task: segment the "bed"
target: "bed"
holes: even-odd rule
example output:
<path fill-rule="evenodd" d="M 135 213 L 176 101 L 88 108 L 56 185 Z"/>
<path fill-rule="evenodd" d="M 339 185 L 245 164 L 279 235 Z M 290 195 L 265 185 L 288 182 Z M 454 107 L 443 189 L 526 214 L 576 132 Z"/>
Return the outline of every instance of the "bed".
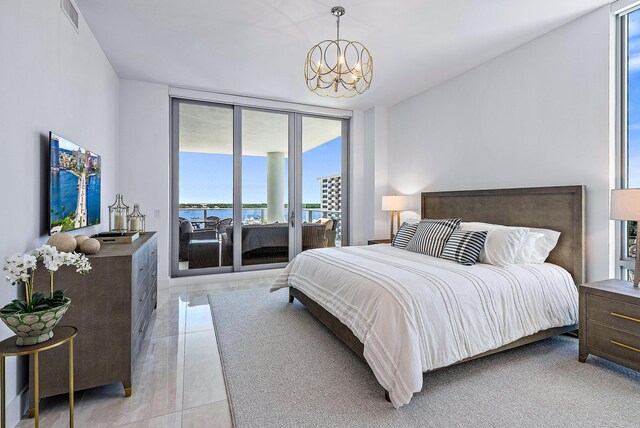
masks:
<path fill-rule="evenodd" d="M 421 193 L 421 213 L 423 218 L 460 218 L 466 222 L 471 221 L 552 229 L 561 232 L 560 240 L 545 264 L 537 265 L 513 265 L 505 268 L 482 264 L 466 267 L 453 262 L 382 245 L 309 250 L 298 255 L 285 269 L 273 285 L 272 291 L 288 286 L 290 300 L 297 299 L 369 365 L 389 400 L 397 408 L 409 402 L 412 395 L 423 389 L 423 373 L 561 334 L 576 330 L 578 315 L 576 284 L 582 284 L 584 275 L 584 186 L 579 186 L 552 187 Z"/>

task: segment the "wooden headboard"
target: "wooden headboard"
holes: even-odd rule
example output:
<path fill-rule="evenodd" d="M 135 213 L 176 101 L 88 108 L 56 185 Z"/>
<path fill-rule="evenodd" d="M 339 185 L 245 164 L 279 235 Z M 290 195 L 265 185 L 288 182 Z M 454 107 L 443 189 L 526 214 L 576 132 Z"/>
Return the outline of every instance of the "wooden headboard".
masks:
<path fill-rule="evenodd" d="M 585 186 L 560 186 L 558 187 L 548 187 L 430 192 L 422 192 L 421 197 L 421 210 L 422 218 L 461 218 L 464 223 L 472 221 L 513 226 L 520 226 L 544 228 L 561 232 L 558 244 L 551 253 L 547 261 L 565 268 L 572 276 L 577 285 L 584 283 L 584 204 Z"/>

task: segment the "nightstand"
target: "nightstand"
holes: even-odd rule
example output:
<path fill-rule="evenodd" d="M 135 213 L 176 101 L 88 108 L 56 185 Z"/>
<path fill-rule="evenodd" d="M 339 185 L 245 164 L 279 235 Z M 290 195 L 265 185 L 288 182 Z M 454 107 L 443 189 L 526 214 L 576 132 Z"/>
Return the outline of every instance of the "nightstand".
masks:
<path fill-rule="evenodd" d="M 634 288 L 631 282 L 611 279 L 608 280 L 584 284 L 579 287 L 579 302 L 580 310 L 579 333 L 579 362 L 585 362 L 589 353 L 635 370 L 640 371 L 640 288 Z"/>
<path fill-rule="evenodd" d="M 389 239 L 375 239 L 371 240 L 368 240 L 368 245 L 383 244 L 387 244 L 391 243 L 391 240 Z"/>

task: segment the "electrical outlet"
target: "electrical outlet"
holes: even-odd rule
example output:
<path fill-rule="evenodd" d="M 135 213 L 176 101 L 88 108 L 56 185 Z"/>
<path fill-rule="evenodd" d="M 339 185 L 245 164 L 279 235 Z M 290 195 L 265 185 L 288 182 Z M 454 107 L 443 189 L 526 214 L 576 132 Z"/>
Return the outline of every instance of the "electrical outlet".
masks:
<path fill-rule="evenodd" d="M 158 209 L 154 209 L 154 216 L 155 218 L 159 218 L 160 216 L 160 210 Z"/>

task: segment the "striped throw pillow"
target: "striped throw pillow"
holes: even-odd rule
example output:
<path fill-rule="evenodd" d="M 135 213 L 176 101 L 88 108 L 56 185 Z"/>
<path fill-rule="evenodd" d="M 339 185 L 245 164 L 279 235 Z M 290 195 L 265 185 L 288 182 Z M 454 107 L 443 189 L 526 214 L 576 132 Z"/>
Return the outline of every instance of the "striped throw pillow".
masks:
<path fill-rule="evenodd" d="M 406 245 L 406 250 L 414 252 L 421 253 L 436 257 L 440 256 L 447 242 L 453 231 L 457 229 L 460 223 L 461 219 L 433 219 L 429 220 L 423 220 L 419 223 L 416 231 L 410 242 Z"/>
<path fill-rule="evenodd" d="M 405 249 L 417 230 L 418 223 L 411 224 L 404 222 L 399 229 L 393 239 L 391 245 L 397 248 Z"/>
<path fill-rule="evenodd" d="M 478 259 L 485 242 L 487 235 L 487 231 L 471 231 L 457 230 L 452 233 L 443 250 L 441 258 L 454 261 L 466 266 L 471 266 L 475 264 Z"/>

